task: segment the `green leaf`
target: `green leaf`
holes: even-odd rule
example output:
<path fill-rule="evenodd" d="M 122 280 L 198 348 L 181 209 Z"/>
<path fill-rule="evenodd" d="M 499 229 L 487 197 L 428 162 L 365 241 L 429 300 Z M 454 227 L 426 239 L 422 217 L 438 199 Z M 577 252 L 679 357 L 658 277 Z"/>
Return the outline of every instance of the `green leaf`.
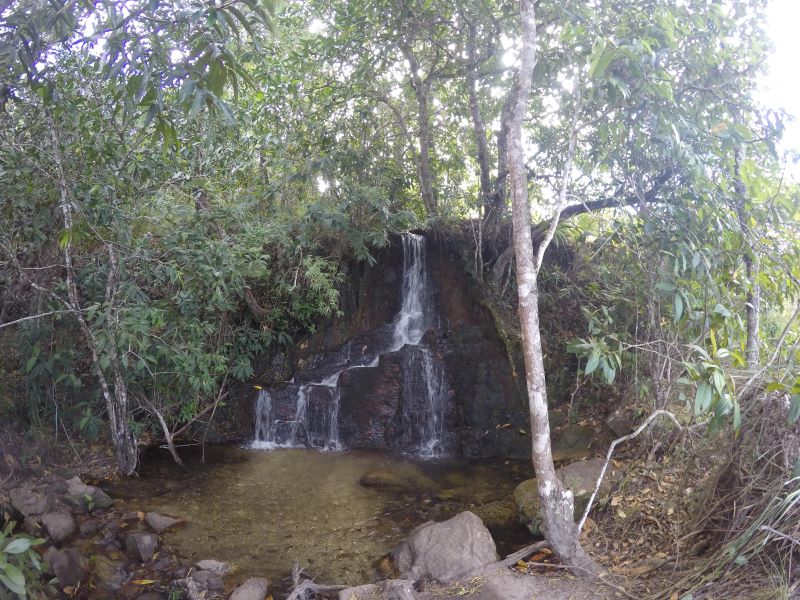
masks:
<path fill-rule="evenodd" d="M 600 359 L 600 353 L 594 349 L 591 354 L 589 359 L 586 365 L 585 374 L 588 375 L 592 373 L 597 367 L 599 363 Z"/>
<path fill-rule="evenodd" d="M 21 571 L 14 565 L 10 564 L 6 564 L 3 569 L 4 573 L 0 575 L 0 580 L 13 592 L 21 595 L 25 595 L 25 578 Z"/>
<path fill-rule="evenodd" d="M 679 322 L 683 314 L 684 304 L 680 294 L 676 293 L 674 296 L 674 319 L 675 323 Z"/>
<path fill-rule="evenodd" d="M 694 406 L 694 415 L 698 416 L 708 411 L 712 403 L 713 393 L 711 386 L 705 382 L 701 382 L 697 387 L 697 388 Z"/>
<path fill-rule="evenodd" d="M 10 542 L 3 550 L 6 554 L 19 554 L 25 552 L 32 547 L 32 540 L 25 538 L 17 538 Z"/>
<path fill-rule="evenodd" d="M 791 398 L 788 421 L 790 425 L 794 425 L 800 417 L 800 394 L 794 394 Z"/>

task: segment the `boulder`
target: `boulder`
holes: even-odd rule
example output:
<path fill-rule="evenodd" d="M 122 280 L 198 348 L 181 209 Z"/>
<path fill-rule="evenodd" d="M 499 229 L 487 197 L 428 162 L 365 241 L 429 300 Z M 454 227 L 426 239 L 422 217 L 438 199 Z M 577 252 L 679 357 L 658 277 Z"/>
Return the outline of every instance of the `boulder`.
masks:
<path fill-rule="evenodd" d="M 513 526 L 517 521 L 516 508 L 512 496 L 508 497 L 481 505 L 474 508 L 473 511 L 482 521 L 488 528 Z"/>
<path fill-rule="evenodd" d="M 112 506 L 113 500 L 104 492 L 95 486 L 86 485 L 77 476 L 66 481 L 67 489 L 67 493 L 66 500 L 73 506 L 87 513 L 108 508 Z"/>
<path fill-rule="evenodd" d="M 49 539 L 55 543 L 60 544 L 65 541 L 75 533 L 77 525 L 72 515 L 64 512 L 50 512 L 45 514 L 41 517 L 41 521 Z"/>
<path fill-rule="evenodd" d="M 148 512 L 145 517 L 145 521 L 150 528 L 157 533 L 160 534 L 177 525 L 184 523 L 184 521 L 166 516 L 153 512 Z"/>
<path fill-rule="evenodd" d="M 558 469 L 556 474 L 565 486 L 572 491 L 574 498 L 574 512 L 576 520 L 581 517 L 596 484 L 597 479 L 604 463 L 603 459 L 597 458 L 584 461 L 579 461 Z M 541 528 L 542 515 L 536 480 L 531 478 L 519 484 L 514 492 L 514 500 L 519 522 L 527 527 L 533 535 L 542 535 Z M 600 488 L 596 502 L 602 502 L 611 492 L 620 474 L 609 467 Z"/>
<path fill-rule="evenodd" d="M 77 549 L 71 547 L 59 550 L 51 546 L 45 553 L 43 557 L 44 562 L 48 564 L 55 575 L 61 588 L 77 585 L 86 576 L 86 570 L 80 554 Z"/>
<path fill-rule="evenodd" d="M 413 586 L 413 582 L 409 580 L 388 580 L 374 584 L 367 584 L 354 587 L 348 588 L 339 592 L 339 600 L 416 600 L 417 596 L 414 591 Z"/>
<path fill-rule="evenodd" d="M 232 566 L 230 563 L 211 559 L 205 559 L 207 560 L 202 560 L 196 563 L 197 570 L 203 570 L 212 572 L 221 577 L 226 575 L 232 571 Z"/>
<path fill-rule="evenodd" d="M 23 486 L 10 490 L 9 495 L 13 507 L 25 517 L 40 515 L 50 510 L 53 505 L 53 496 L 36 491 L 29 486 Z"/>
<path fill-rule="evenodd" d="M 159 544 L 158 538 L 155 534 L 147 533 L 130 533 L 125 538 L 125 546 L 126 552 L 130 558 L 142 562 L 150 560 L 157 549 Z"/>
<path fill-rule="evenodd" d="M 269 582 L 266 578 L 250 578 L 241 585 L 235 589 L 228 600 L 264 600 L 267 594 Z"/>
<path fill-rule="evenodd" d="M 444 583 L 453 582 L 475 570 L 497 560 L 497 554 L 494 540 L 480 519 L 473 513 L 465 511 L 444 522 L 438 523 L 428 522 L 414 529 L 407 539 L 391 551 L 391 555 L 402 578 L 417 581 L 423 580 Z"/>

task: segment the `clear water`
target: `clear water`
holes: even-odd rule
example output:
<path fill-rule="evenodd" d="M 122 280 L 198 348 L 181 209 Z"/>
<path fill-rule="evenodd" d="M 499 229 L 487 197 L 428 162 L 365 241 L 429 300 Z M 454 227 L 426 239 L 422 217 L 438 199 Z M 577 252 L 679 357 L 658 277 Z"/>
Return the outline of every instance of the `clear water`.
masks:
<path fill-rule="evenodd" d="M 417 525 L 429 519 L 443 520 L 461 511 L 509 496 L 518 482 L 530 476 L 529 464 L 492 461 L 480 463 L 431 461 L 416 462 L 404 457 L 365 451 L 326 453 L 303 449 L 282 449 L 263 453 L 224 445 L 207 448 L 207 463 L 200 463 L 199 453 L 183 452 L 188 470 L 175 466 L 164 451 L 145 456 L 139 479 L 115 482 L 109 491 L 122 502 L 124 510 L 151 510 L 186 519 L 185 527 L 165 534 L 164 540 L 183 557 L 194 561 L 209 558 L 233 562 L 240 567 L 239 577 L 266 576 L 274 582 L 274 590 L 286 590 L 286 581 L 296 560 L 319 582 L 354 584 L 382 579 L 376 563 Z M 413 476 L 420 483 L 404 489 L 382 490 L 363 487 L 359 482 L 365 473 L 377 471 Z M 513 534 L 522 536 L 520 543 L 527 541 L 527 534 L 520 529 Z"/>

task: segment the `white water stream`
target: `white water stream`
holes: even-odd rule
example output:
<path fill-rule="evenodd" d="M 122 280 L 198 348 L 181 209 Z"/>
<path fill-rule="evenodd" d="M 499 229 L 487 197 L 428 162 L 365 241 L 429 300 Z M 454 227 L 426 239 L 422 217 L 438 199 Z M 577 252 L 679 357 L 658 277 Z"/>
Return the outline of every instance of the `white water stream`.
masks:
<path fill-rule="evenodd" d="M 258 449 L 270 449 L 284 447 L 309 447 L 322 450 L 342 450 L 342 445 L 339 438 L 339 414 L 340 394 L 338 383 L 342 373 L 351 369 L 377 367 L 380 356 L 409 346 L 403 360 L 403 404 L 402 408 L 403 450 L 419 456 L 430 457 L 443 455 L 444 414 L 447 391 L 447 383 L 442 361 L 435 359 L 430 349 L 421 343 L 426 331 L 437 326 L 435 305 L 429 280 L 424 237 L 410 233 L 403 236 L 403 275 L 401 307 L 394 319 L 392 346 L 377 349 L 377 353 L 369 362 L 352 364 L 349 343 L 347 349 L 347 357 L 342 368 L 320 380 L 299 385 L 296 392 L 294 415 L 290 421 L 281 421 L 275 413 L 273 397 L 267 389 L 260 390 L 256 400 L 255 440 L 250 447 Z M 327 398 L 316 400 L 317 410 L 309 411 L 312 395 L 325 394 Z"/>

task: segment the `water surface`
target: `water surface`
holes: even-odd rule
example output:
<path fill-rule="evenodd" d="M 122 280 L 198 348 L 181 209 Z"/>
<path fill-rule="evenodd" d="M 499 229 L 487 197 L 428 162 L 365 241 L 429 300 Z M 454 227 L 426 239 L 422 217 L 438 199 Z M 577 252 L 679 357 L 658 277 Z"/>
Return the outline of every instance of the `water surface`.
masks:
<path fill-rule="evenodd" d="M 414 527 L 428 519 L 443 520 L 461 511 L 508 497 L 517 483 L 528 476 L 529 465 L 506 462 L 427 461 L 417 462 L 405 457 L 370 451 L 324 452 L 302 449 L 283 449 L 266 452 L 227 446 L 206 448 L 206 463 L 200 462 L 200 453 L 183 453 L 188 469 L 182 470 L 170 462 L 165 452 L 145 456 L 140 479 L 117 482 L 110 492 L 122 500 L 125 510 L 151 510 L 186 519 L 186 526 L 164 535 L 166 541 L 184 558 L 195 560 L 213 558 L 238 564 L 242 576 L 267 576 L 280 589 L 296 561 L 319 582 L 357 584 L 382 578 L 376 563 Z M 411 482 L 401 488 L 383 489 L 365 487 L 359 483 L 366 473 L 377 473 L 384 477 L 399 477 Z M 500 545 L 527 542 L 523 533 L 515 528 L 504 529 Z"/>

